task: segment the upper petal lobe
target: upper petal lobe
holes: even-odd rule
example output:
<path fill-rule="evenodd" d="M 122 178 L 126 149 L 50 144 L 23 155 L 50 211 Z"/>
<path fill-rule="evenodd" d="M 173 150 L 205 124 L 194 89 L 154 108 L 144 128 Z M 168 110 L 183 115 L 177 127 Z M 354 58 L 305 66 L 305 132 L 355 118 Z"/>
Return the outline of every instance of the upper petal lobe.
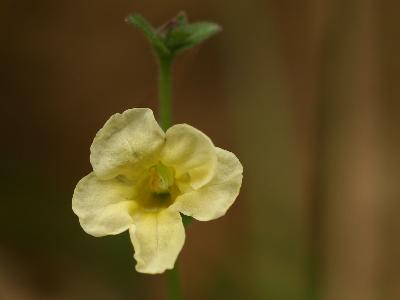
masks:
<path fill-rule="evenodd" d="M 212 142 L 205 134 L 191 126 L 186 124 L 179 124 L 173 126 L 166 131 L 166 142 L 161 153 L 161 159 L 164 164 L 173 167 L 176 173 L 176 177 L 178 181 L 183 180 L 185 176 L 190 178 L 190 184 L 192 188 L 196 189 L 208 183 L 214 175 L 217 158 L 215 148 Z"/>
<path fill-rule="evenodd" d="M 165 135 L 154 118 L 153 112 L 149 109 L 145 108 L 136 108 L 127 110 L 121 114 L 114 114 L 97 133 L 91 146 L 91 152 L 90 159 L 93 169 L 97 176 L 107 180 L 121 174 L 126 175 L 137 170 L 139 172 L 144 163 L 153 159 L 164 143 L 164 139 Z"/>
<path fill-rule="evenodd" d="M 207 184 L 199 189 L 180 195 L 172 206 L 187 216 L 191 216 L 200 221 L 208 221 L 223 216 L 238 196 L 242 181 L 242 177 L 243 168 L 240 162 L 234 154 L 228 151 L 218 148 L 216 148 L 218 160 L 214 178 Z"/>

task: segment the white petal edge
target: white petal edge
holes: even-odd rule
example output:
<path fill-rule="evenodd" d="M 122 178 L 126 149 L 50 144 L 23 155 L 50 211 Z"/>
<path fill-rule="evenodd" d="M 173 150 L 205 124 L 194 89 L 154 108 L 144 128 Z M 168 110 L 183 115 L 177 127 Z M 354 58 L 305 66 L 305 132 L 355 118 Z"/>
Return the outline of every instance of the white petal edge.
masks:
<path fill-rule="evenodd" d="M 185 238 L 185 230 L 179 212 L 169 209 L 165 209 L 157 212 L 151 212 L 141 211 L 134 215 L 134 225 L 130 226 L 129 231 L 131 239 L 135 252 L 134 257 L 137 263 L 135 268 L 138 272 L 150 274 L 156 274 L 163 273 L 165 270 L 174 268 L 175 261 L 183 246 Z"/>
<path fill-rule="evenodd" d="M 218 160 L 214 178 L 209 183 L 197 190 L 182 194 L 176 200 L 172 207 L 184 214 L 192 217 L 200 221 L 209 221 L 223 216 L 238 196 L 242 182 L 242 178 L 243 168 L 238 158 L 233 153 L 216 147 Z"/>
<path fill-rule="evenodd" d="M 79 217 L 79 221 L 84 231 L 91 235 L 98 237 L 108 235 L 115 235 L 127 230 L 132 223 L 131 213 L 136 206 L 135 202 L 128 200 L 130 189 L 126 184 L 115 179 L 111 180 L 101 180 L 92 172 L 79 181 L 74 191 L 72 202 L 72 208 L 75 214 Z"/>
<path fill-rule="evenodd" d="M 126 173 L 136 169 L 139 161 L 141 165 L 152 158 L 161 148 L 165 140 L 165 134 L 156 121 L 152 111 L 147 108 L 135 108 L 124 111 L 122 114 L 117 113 L 110 117 L 103 127 L 97 132 L 90 149 L 91 150 L 90 159 L 93 169 L 97 176 L 103 179 L 109 179 L 121 174 L 127 175 Z"/>
<path fill-rule="evenodd" d="M 181 177 L 187 182 L 187 174 L 190 178 L 190 185 L 195 189 L 199 188 L 209 182 L 214 175 L 217 158 L 216 156 L 215 147 L 209 137 L 208 137 L 198 129 L 186 124 L 177 124 L 168 129 L 166 133 L 166 142 L 161 153 L 161 160 L 165 165 L 172 166 L 175 170 L 178 183 Z"/>

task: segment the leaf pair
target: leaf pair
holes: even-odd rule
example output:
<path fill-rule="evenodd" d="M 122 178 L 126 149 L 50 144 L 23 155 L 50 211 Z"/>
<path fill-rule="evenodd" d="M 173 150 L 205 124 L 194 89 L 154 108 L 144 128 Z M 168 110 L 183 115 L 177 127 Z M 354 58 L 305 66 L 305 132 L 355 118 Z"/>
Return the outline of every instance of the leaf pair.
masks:
<path fill-rule="evenodd" d="M 142 31 L 150 43 L 157 54 L 162 58 L 172 58 L 176 55 L 201 43 L 212 36 L 221 31 L 221 27 L 217 24 L 210 22 L 204 22 L 188 23 L 186 15 L 184 13 L 180 13 L 177 17 L 173 18 L 158 29 L 154 29 L 150 23 L 145 18 L 138 14 L 128 16 L 127 22 L 134 25 Z"/>

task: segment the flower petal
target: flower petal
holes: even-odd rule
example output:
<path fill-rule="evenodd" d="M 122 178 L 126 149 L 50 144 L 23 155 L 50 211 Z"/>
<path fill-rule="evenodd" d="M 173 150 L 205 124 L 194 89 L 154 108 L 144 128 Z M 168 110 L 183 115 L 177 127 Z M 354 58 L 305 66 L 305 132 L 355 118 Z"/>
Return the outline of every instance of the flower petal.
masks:
<path fill-rule="evenodd" d="M 97 237 L 100 236 L 117 234 L 127 230 L 132 221 L 130 214 L 136 205 L 133 201 L 127 200 L 131 192 L 129 187 L 126 183 L 122 182 L 117 179 L 109 180 L 100 180 L 93 172 L 80 180 L 75 189 L 72 201 L 72 208 L 74 212 L 79 218 L 80 223 L 82 227 L 87 233 Z"/>
<path fill-rule="evenodd" d="M 96 175 L 104 179 L 109 179 L 121 174 L 126 175 L 127 170 L 135 170 L 136 164 L 150 159 L 161 147 L 164 143 L 164 139 L 165 135 L 154 118 L 153 112 L 149 109 L 145 108 L 136 108 L 127 110 L 121 114 L 114 114 L 97 133 L 91 146 L 91 151 L 90 160 Z"/>
<path fill-rule="evenodd" d="M 223 216 L 239 194 L 240 186 L 241 188 L 243 167 L 237 157 L 230 152 L 216 147 L 218 160 L 214 178 L 207 184 L 201 188 L 178 196 L 178 197 L 172 207 L 189 216 L 201 221 L 208 221 Z"/>
<path fill-rule="evenodd" d="M 166 131 L 166 142 L 161 154 L 161 159 L 164 164 L 168 166 L 172 166 L 175 170 L 178 183 L 181 178 L 186 181 L 188 176 L 190 177 L 190 184 L 195 190 L 209 182 L 213 177 L 216 164 L 216 155 L 215 148 L 212 142 L 205 134 L 191 126 L 184 124 L 179 124 L 173 126 Z"/>
<path fill-rule="evenodd" d="M 169 209 L 165 209 L 157 212 L 141 211 L 134 215 L 134 224 L 129 228 L 130 235 L 135 251 L 134 257 L 137 261 L 136 270 L 139 272 L 153 274 L 162 273 L 167 269 L 173 269 L 177 257 L 183 246 L 185 238 L 185 233 L 183 224 L 179 212 Z"/>

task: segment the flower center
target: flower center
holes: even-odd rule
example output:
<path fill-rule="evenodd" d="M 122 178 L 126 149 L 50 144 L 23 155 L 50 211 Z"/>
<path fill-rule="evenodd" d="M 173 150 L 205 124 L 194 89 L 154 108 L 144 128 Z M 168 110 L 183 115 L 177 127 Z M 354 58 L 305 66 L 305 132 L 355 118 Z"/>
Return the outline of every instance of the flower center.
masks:
<path fill-rule="evenodd" d="M 151 191 L 156 194 L 160 195 L 161 194 L 169 194 L 171 188 L 174 184 L 174 170 L 170 168 L 159 162 L 157 165 L 153 166 L 149 169 L 149 174 L 148 185 Z"/>
<path fill-rule="evenodd" d="M 174 169 L 166 166 L 160 162 L 153 166 L 148 169 L 148 173 L 145 178 L 141 196 L 137 198 L 142 207 L 151 211 L 161 209 L 170 206 L 181 192 L 180 191 L 175 183 L 175 173 Z"/>

